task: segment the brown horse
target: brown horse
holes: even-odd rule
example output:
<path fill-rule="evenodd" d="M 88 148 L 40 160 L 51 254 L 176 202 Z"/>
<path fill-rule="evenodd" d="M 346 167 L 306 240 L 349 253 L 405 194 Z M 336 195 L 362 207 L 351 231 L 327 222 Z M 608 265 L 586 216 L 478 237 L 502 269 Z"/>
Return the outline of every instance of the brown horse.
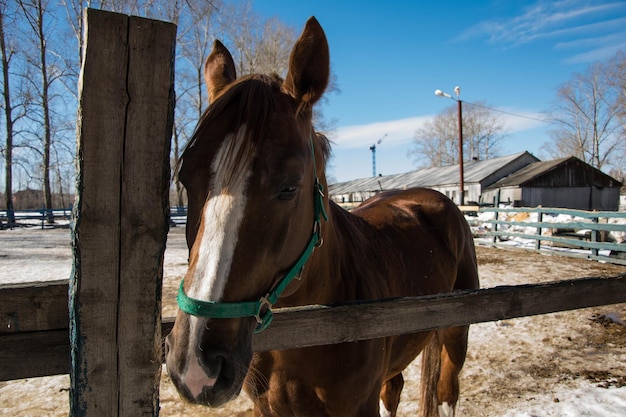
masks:
<path fill-rule="evenodd" d="M 168 372 L 181 395 L 190 402 L 219 407 L 239 394 L 243 387 L 255 404 L 255 416 L 395 416 L 403 384 L 402 370 L 423 350 L 422 414 L 452 416 L 459 396 L 458 377 L 466 356 L 468 327 L 456 327 L 410 335 L 299 349 L 252 353 L 252 336 L 271 322 L 271 306 L 282 307 L 433 294 L 479 287 L 473 240 L 463 215 L 450 200 L 435 191 L 419 189 L 381 193 L 349 214 L 321 194 L 326 185 L 324 166 L 330 151 L 327 138 L 312 131 L 312 105 L 321 98 L 329 79 L 329 52 L 324 32 L 316 20 L 311 17 L 292 51 L 288 73 L 284 82 L 276 76 L 254 75 L 236 79 L 232 56 L 217 40 L 204 68 L 210 103 L 184 153 L 179 176 L 190 197 L 186 238 L 190 251 L 189 268 L 179 290 L 179 312 L 173 329 L 166 342 Z"/>

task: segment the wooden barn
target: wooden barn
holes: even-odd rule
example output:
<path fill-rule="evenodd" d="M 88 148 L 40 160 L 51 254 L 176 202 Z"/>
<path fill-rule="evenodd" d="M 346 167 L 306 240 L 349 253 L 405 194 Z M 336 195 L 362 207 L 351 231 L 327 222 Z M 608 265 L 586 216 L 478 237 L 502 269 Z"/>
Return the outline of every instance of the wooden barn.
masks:
<path fill-rule="evenodd" d="M 497 201 L 511 204 L 516 207 L 534 207 L 538 206 L 568 208 L 586 210 L 618 210 L 621 183 L 615 179 L 575 157 L 569 157 L 548 161 L 534 162 L 491 185 L 484 190 L 480 200 L 482 204 L 492 204 Z"/>
<path fill-rule="evenodd" d="M 337 203 L 349 206 L 359 203 L 382 191 L 404 189 L 415 187 L 423 187 L 435 189 L 446 195 L 454 201 L 458 203 L 459 181 L 459 164 L 450 166 L 427 168 L 400 174 L 358 179 L 330 185 L 329 190 L 330 198 Z M 478 202 L 484 189 L 492 184 L 529 164 L 540 160 L 528 152 L 521 152 L 516 154 L 485 160 L 464 162 L 464 199 L 465 203 Z"/>

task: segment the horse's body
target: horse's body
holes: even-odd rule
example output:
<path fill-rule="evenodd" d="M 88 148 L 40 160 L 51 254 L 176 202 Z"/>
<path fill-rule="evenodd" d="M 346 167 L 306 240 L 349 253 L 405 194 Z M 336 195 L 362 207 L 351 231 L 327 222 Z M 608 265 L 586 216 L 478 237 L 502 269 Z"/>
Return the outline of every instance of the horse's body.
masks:
<path fill-rule="evenodd" d="M 319 226 L 316 206 L 317 180 L 325 187 L 324 163 L 329 151 L 326 139 L 311 130 L 311 107 L 321 96 L 328 81 L 328 49 L 322 28 L 311 18 L 292 53 L 289 72 L 284 83 L 273 77 L 251 76 L 236 81 L 231 56 L 219 42 L 207 61 L 205 74 L 212 104 L 201 120 L 193 140 L 185 152 L 180 177 L 188 191 L 189 209 L 187 236 L 190 253 L 190 265 L 181 290 L 183 296 L 211 303 L 233 305 L 260 299 L 278 285 L 305 249 L 313 228 L 325 242 L 308 258 L 300 279 L 289 283 L 275 307 L 333 303 L 404 296 L 418 296 L 479 287 L 473 240 L 463 216 L 451 201 L 436 191 L 419 189 L 381 193 L 349 213 L 324 198 L 322 203 L 328 220 Z M 334 345 L 251 354 L 252 336 L 257 323 L 254 317 L 219 318 L 180 313 L 167 340 L 167 364 L 171 377 L 182 396 L 191 401 L 216 407 L 237 395 L 243 386 L 254 402 L 256 416 L 395 416 L 403 384 L 402 371 L 423 349 L 422 414 L 451 416 L 459 396 L 458 375 L 465 360 L 468 326 L 423 333 Z"/>

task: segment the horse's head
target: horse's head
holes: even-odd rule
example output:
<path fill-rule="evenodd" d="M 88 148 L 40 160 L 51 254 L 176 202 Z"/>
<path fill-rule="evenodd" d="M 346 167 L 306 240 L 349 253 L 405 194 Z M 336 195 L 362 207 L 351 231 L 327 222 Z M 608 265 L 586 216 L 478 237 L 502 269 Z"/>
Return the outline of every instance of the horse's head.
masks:
<path fill-rule="evenodd" d="M 293 293 L 299 287 L 296 282 L 289 285 L 283 280 L 306 256 L 307 249 L 315 244 L 319 227 L 315 219 L 320 216 L 317 175 L 325 187 L 323 175 L 324 159 L 328 152 L 328 143 L 313 132 L 311 121 L 312 106 L 323 94 L 329 78 L 329 54 L 325 36 L 317 21 L 311 17 L 291 54 L 288 74 L 283 83 L 277 76 L 253 75 L 237 80 L 231 55 L 222 44 L 216 41 L 205 66 L 205 76 L 211 104 L 200 121 L 192 140 L 184 152 L 179 177 L 188 192 L 187 242 L 190 249 L 189 267 L 179 293 L 180 310 L 171 334 L 167 338 L 167 365 L 172 380 L 181 394 L 189 401 L 212 406 L 220 405 L 237 395 L 240 391 L 252 357 L 252 336 L 260 321 L 269 319 L 267 308 L 287 286 L 285 293 Z"/>

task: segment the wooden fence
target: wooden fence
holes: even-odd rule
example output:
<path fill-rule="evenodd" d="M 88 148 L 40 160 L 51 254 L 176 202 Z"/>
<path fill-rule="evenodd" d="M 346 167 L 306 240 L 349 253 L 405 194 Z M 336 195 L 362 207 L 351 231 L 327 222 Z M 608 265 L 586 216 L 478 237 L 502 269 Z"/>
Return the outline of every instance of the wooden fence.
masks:
<path fill-rule="evenodd" d="M 79 107 L 77 152 L 79 163 L 72 244 L 74 256 L 73 274 L 69 283 L 69 316 L 70 366 L 70 415 L 74 417 L 93 416 L 132 416 L 157 414 L 161 351 L 161 304 L 162 264 L 169 222 L 168 194 L 170 174 L 170 143 L 173 123 L 174 93 L 173 85 L 176 26 L 169 23 L 89 9 L 86 14 L 83 62 L 79 84 Z"/>
<path fill-rule="evenodd" d="M 75 269 L 70 280 L 36 284 L 0 286 L 0 316 L 5 323 L 0 329 L 0 380 L 68 373 L 71 378 L 70 416 L 116 416 L 158 415 L 158 386 L 162 358 L 161 337 L 173 326 L 171 317 L 161 323 L 160 310 L 162 267 L 168 221 L 167 199 L 169 168 L 168 160 L 172 110 L 172 66 L 174 27 L 169 24 L 90 10 L 87 14 L 87 49 L 83 68 L 79 136 L 80 169 L 73 241 Z M 277 311 L 269 329 L 255 337 L 253 343 L 256 351 L 345 342 L 416 332 L 422 330 L 512 318 L 594 306 L 626 302 L 626 275 L 609 278 L 589 278 L 536 285 L 509 286 L 416 298 L 404 298 L 331 306 L 307 306 Z"/>
<path fill-rule="evenodd" d="M 626 302 L 626 274 L 608 278 L 584 278 L 539 284 L 507 286 L 422 297 L 381 300 L 330 306 L 317 305 L 276 310 L 271 327 L 254 337 L 253 346 L 255 351 L 292 348 L 337 343 L 411 333 L 438 328 L 492 321 Z M 7 322 L 0 331 L 0 380 L 7 380 L 67 373 L 71 348 L 69 338 L 67 296 L 68 284 L 66 280 L 42 284 L 10 285 L 0 286 L 0 296 L 4 302 L 0 305 L 0 315 Z M 159 333 L 167 334 L 172 328 L 174 317 L 164 318 Z M 145 319 L 136 313 L 127 317 L 129 323 L 139 323 Z M 139 388 L 132 384 L 128 394 L 140 395 Z M 139 356 L 133 359 L 139 363 L 143 358 Z"/>
<path fill-rule="evenodd" d="M 535 241 L 530 249 L 541 251 L 554 250 L 560 248 L 565 248 L 571 250 L 559 250 L 558 254 L 564 256 L 578 257 L 626 265 L 626 243 L 615 242 L 608 239 L 609 232 L 615 232 L 626 233 L 626 212 L 602 211 L 585 211 L 568 209 L 535 207 L 537 208 L 482 208 L 476 211 L 481 214 L 493 213 L 493 218 L 485 220 L 470 220 L 470 224 L 476 228 L 480 222 L 489 226 L 480 231 L 474 235 L 491 238 L 481 243 L 497 246 L 505 246 L 510 247 L 509 241 L 513 239 L 521 239 Z M 560 221 L 554 218 L 559 215 L 571 216 L 572 220 Z M 570 249 L 583 249 L 574 252 Z M 537 220 L 529 220 L 536 217 Z"/>
<path fill-rule="evenodd" d="M 55 221 L 62 220 L 66 221 L 70 219 L 72 215 L 72 208 L 51 209 L 49 210 L 43 208 L 36 210 L 17 210 L 12 212 L 12 219 L 14 219 L 15 223 L 9 222 L 9 213 L 5 210 L 0 210 L 0 230 L 7 229 L 12 229 L 18 227 L 40 225 L 41 229 L 63 227 L 68 227 L 67 223 L 57 224 L 59 223 L 47 223 L 47 218 L 52 217 Z"/>

